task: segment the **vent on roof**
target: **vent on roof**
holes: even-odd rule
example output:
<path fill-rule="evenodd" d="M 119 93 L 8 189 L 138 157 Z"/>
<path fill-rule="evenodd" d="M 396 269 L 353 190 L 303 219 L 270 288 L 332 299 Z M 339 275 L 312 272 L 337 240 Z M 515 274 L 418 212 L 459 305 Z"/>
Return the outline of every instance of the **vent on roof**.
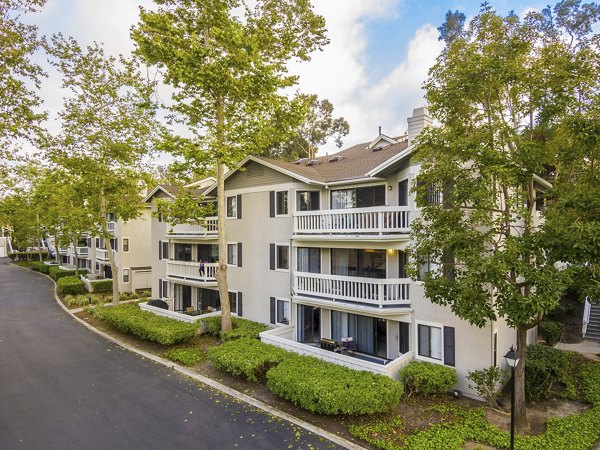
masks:
<path fill-rule="evenodd" d="M 341 160 L 345 158 L 342 156 L 333 156 L 330 160 L 329 158 L 329 162 L 336 162 Z"/>
<path fill-rule="evenodd" d="M 319 162 L 319 161 L 315 159 L 313 159 L 309 161 L 306 164 L 306 166 L 314 166 L 320 163 Z"/>
<path fill-rule="evenodd" d="M 374 148 L 373 149 L 372 151 L 375 152 L 381 151 L 384 147 L 383 145 L 380 145 Z"/>
<path fill-rule="evenodd" d="M 305 162 L 306 160 L 307 162 L 309 158 L 300 158 L 295 161 L 294 160 L 294 164 L 301 164 Z"/>

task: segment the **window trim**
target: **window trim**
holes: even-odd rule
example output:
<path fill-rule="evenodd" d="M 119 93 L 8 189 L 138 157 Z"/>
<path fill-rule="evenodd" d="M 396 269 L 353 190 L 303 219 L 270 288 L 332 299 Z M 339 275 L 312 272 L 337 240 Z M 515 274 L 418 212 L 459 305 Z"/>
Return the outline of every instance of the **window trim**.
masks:
<path fill-rule="evenodd" d="M 415 342 L 414 355 L 415 359 L 432 363 L 440 365 L 444 365 L 444 324 L 440 323 L 432 322 L 427 321 L 415 320 L 414 331 L 414 344 Z M 440 329 L 440 339 L 441 357 L 439 360 L 437 359 L 424 356 L 419 354 L 419 325 L 438 328 Z"/>
<path fill-rule="evenodd" d="M 315 189 L 296 189 L 294 192 L 294 200 L 295 198 L 294 207 L 294 212 L 301 212 L 320 211 L 321 209 L 321 190 Z M 311 193 L 317 193 L 319 205 L 319 207 L 320 208 L 311 210 L 303 211 L 300 210 L 299 198 L 299 194 L 304 193 L 304 192 Z M 289 203 L 289 198 L 288 201 Z"/>
<path fill-rule="evenodd" d="M 130 251 L 130 241 L 131 241 L 129 237 L 122 237 L 121 240 L 121 249 L 122 253 L 129 253 Z M 127 250 L 125 250 L 125 241 L 127 241 Z"/>
<path fill-rule="evenodd" d="M 275 217 L 289 217 L 290 215 L 290 194 L 289 190 L 276 190 L 275 193 Z M 283 193 L 287 193 L 286 204 L 287 213 L 282 214 L 278 212 L 279 203 L 278 199 L 279 195 Z"/>
<path fill-rule="evenodd" d="M 290 298 L 275 297 L 275 324 L 279 326 L 283 326 L 290 325 L 292 322 L 291 318 L 292 306 Z M 278 302 L 284 302 L 288 304 L 288 318 L 287 316 L 288 323 L 279 322 L 278 319 Z"/>
<path fill-rule="evenodd" d="M 226 219 L 237 219 L 238 217 L 238 206 L 237 195 L 229 195 L 231 196 L 226 196 L 226 202 L 225 200 L 226 210 Z M 229 215 L 229 211 L 228 202 L 230 198 L 236 199 L 235 200 L 235 209 L 232 216 Z"/>
<path fill-rule="evenodd" d="M 122 276 L 121 278 L 123 283 L 130 283 L 131 281 L 131 273 L 130 268 L 123 268 L 122 271 Z M 127 281 L 125 278 L 127 274 Z"/>
<path fill-rule="evenodd" d="M 291 260 L 290 262 L 291 257 L 290 244 L 288 243 L 274 243 L 275 247 L 275 271 L 284 272 L 289 272 L 290 268 Z M 278 253 L 278 247 L 287 247 L 288 250 L 288 254 L 287 269 L 278 267 L 279 262 Z"/>
<path fill-rule="evenodd" d="M 228 241 L 227 243 L 226 241 L 227 250 L 226 254 L 227 260 L 227 264 L 225 264 L 229 267 L 238 267 L 238 242 L 232 242 Z M 229 260 L 229 254 L 230 256 L 229 248 L 230 244 L 235 246 L 235 251 L 232 253 L 235 259 L 234 263 L 230 263 Z"/>

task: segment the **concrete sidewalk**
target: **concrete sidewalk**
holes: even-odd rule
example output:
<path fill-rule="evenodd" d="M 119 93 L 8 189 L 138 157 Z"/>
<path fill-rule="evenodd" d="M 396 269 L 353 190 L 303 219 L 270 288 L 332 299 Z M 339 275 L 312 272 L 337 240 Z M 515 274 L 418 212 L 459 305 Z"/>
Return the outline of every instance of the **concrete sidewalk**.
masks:
<path fill-rule="evenodd" d="M 600 341 L 586 339 L 579 343 L 570 344 L 566 343 L 559 343 L 554 347 L 561 350 L 572 351 L 577 352 L 596 360 L 600 360 Z"/>

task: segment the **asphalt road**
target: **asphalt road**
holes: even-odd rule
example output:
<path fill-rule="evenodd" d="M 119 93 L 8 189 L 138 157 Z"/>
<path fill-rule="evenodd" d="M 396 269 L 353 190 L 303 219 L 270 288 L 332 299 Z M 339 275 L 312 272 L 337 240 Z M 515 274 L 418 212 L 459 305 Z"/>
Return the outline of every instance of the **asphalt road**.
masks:
<path fill-rule="evenodd" d="M 86 329 L 68 316 L 55 303 L 52 296 L 52 283 L 41 275 L 8 264 L 8 259 L 0 259 L 0 449 L 226 449 L 241 448 L 264 449 L 309 448 L 336 448 L 333 444 L 290 424 L 189 380 L 163 367 L 112 344 Z"/>

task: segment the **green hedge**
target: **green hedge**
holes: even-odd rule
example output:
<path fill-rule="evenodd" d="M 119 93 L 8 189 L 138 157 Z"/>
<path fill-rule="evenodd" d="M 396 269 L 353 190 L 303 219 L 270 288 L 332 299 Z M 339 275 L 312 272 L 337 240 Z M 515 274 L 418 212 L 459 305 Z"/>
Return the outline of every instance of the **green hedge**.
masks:
<path fill-rule="evenodd" d="M 73 295 L 82 294 L 86 291 L 84 283 L 79 276 L 66 276 L 58 279 L 57 284 L 58 290 L 63 294 L 69 294 Z"/>
<path fill-rule="evenodd" d="M 456 372 L 454 368 L 446 366 L 419 361 L 413 361 L 406 366 L 400 373 L 400 379 L 404 385 L 409 396 L 415 393 L 426 396 L 429 395 L 443 394 L 449 391 L 457 382 Z"/>
<path fill-rule="evenodd" d="M 51 266 L 49 270 L 49 273 L 50 277 L 56 281 L 63 277 L 76 275 L 76 271 L 74 270 L 65 270 L 60 268 L 60 266 Z M 82 270 L 81 273 L 85 273 L 85 270 Z"/>
<path fill-rule="evenodd" d="M 388 410 L 398 405 L 404 389 L 399 382 L 384 376 L 363 371 L 357 371 L 307 356 L 291 355 L 267 372 L 267 386 L 274 394 L 303 408 L 313 412 L 325 414 L 342 414 L 351 415 L 380 413 Z"/>
<path fill-rule="evenodd" d="M 545 341 L 547 346 L 553 347 L 563 339 L 565 331 L 565 325 L 560 322 L 548 320 L 544 320 L 539 325 L 539 331 L 541 336 Z"/>
<path fill-rule="evenodd" d="M 140 310 L 136 303 L 131 303 L 117 306 L 99 306 L 90 310 L 91 314 L 95 317 L 105 321 L 120 331 L 136 336 L 142 339 L 165 345 L 170 345 L 188 340 L 195 335 L 199 327 L 198 323 L 187 323 L 168 318 L 155 315 L 149 312 Z"/>
<path fill-rule="evenodd" d="M 194 347 L 187 348 L 179 348 L 173 349 L 164 353 L 165 357 L 175 362 L 182 364 L 186 366 L 194 366 L 204 360 L 206 356 L 206 352 L 200 348 Z"/>
<path fill-rule="evenodd" d="M 107 280 L 94 280 L 90 281 L 91 288 L 91 292 L 104 292 L 111 291 L 113 287 L 113 283 L 111 278 Z"/>
<path fill-rule="evenodd" d="M 267 325 L 235 317 L 232 317 L 232 330 L 227 332 L 221 332 L 221 316 L 214 316 L 201 320 L 207 325 L 208 333 L 221 340 L 226 341 L 244 338 L 250 338 L 259 339 L 259 333 L 260 333 L 269 329 Z"/>
<path fill-rule="evenodd" d="M 551 347 L 539 345 L 532 345 L 527 348 L 525 370 L 525 391 L 528 399 L 532 400 L 549 399 L 558 388 L 562 392 L 562 396 L 572 397 L 574 394 L 574 385 L 568 371 L 569 365 L 569 359 L 568 354 L 562 351 Z"/>
<path fill-rule="evenodd" d="M 30 267 L 35 271 L 41 272 L 42 273 L 49 274 L 49 271 L 51 267 L 57 267 L 57 265 L 50 265 L 46 264 L 42 261 L 35 261 L 31 262 Z"/>
<path fill-rule="evenodd" d="M 226 342 L 221 346 L 213 347 L 208 350 L 208 357 L 212 364 L 218 369 L 229 373 L 235 376 L 241 376 L 252 381 L 256 381 L 262 376 L 271 368 L 283 360 L 290 353 L 280 348 L 266 344 L 254 338 L 240 338 L 242 339 L 233 340 Z"/>
<path fill-rule="evenodd" d="M 39 252 L 14 252 L 9 255 L 10 258 L 10 255 L 15 255 L 11 258 L 17 257 L 19 260 L 23 260 L 36 259 L 39 261 Z M 42 251 L 41 254 L 43 259 L 47 259 L 48 255 L 48 251 Z"/>

